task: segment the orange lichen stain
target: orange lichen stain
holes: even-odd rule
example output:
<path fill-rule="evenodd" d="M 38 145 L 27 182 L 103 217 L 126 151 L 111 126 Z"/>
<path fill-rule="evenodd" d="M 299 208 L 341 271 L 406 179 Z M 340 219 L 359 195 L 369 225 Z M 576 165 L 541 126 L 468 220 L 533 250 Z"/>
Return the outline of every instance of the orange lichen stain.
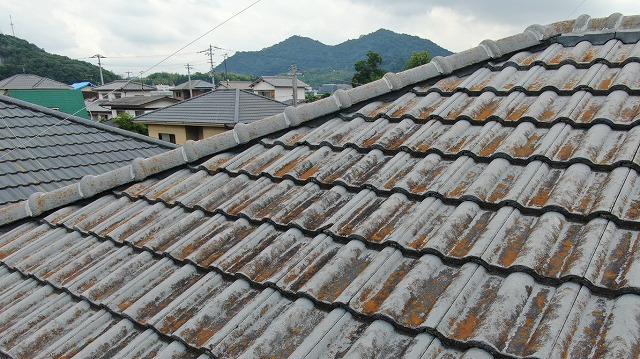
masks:
<path fill-rule="evenodd" d="M 541 137 L 541 135 L 537 134 L 535 134 L 528 138 L 526 143 L 523 145 L 519 147 L 514 148 L 514 152 L 516 157 L 526 157 L 530 156 L 535 150 L 537 148 L 533 146 Z"/>
<path fill-rule="evenodd" d="M 533 54 L 522 60 L 522 65 L 527 66 L 531 64 L 538 56 L 537 54 Z"/>
<path fill-rule="evenodd" d="M 367 148 L 368 148 L 374 144 L 384 133 L 385 132 L 381 132 L 377 133 L 373 136 L 363 142 L 364 147 Z"/>
<path fill-rule="evenodd" d="M 560 52 L 560 53 L 551 59 L 548 63 L 551 64 L 558 64 L 563 58 L 564 53 L 562 52 Z"/>
<path fill-rule="evenodd" d="M 469 313 L 469 315 L 463 320 L 459 322 L 454 332 L 457 339 L 462 340 L 466 340 L 472 336 L 475 332 L 475 328 L 478 320 L 477 316 L 473 313 Z M 450 325 L 455 324 L 456 317 L 452 317 Z"/>
<path fill-rule="evenodd" d="M 458 153 L 462 147 L 466 144 L 466 140 L 465 138 L 461 138 L 461 140 L 452 147 L 449 148 L 449 151 L 453 153 Z"/>
<path fill-rule="evenodd" d="M 628 210 L 626 211 L 625 216 L 627 220 L 637 220 L 640 216 L 640 199 L 631 202 Z"/>
<path fill-rule="evenodd" d="M 577 116 L 577 121 L 583 123 L 588 123 L 592 121 L 600 108 L 600 106 L 594 104 L 590 106 Z"/>
<path fill-rule="evenodd" d="M 500 254 L 499 261 L 504 267 L 508 267 L 512 265 L 516 260 L 520 254 L 520 250 L 524 242 L 524 241 L 520 236 L 511 234 L 506 237 L 506 242 L 504 246 L 504 250 Z"/>
<path fill-rule="evenodd" d="M 365 289 L 358 298 L 358 302 L 363 302 L 362 308 L 363 310 L 363 314 L 370 315 L 376 312 L 395 288 L 397 284 L 401 282 L 410 269 L 410 265 L 403 263 L 389 276 L 380 289 L 371 296 L 372 292 L 372 289 Z"/>
<path fill-rule="evenodd" d="M 292 161 L 283 167 L 274 174 L 275 177 L 281 177 L 286 174 L 290 174 L 292 169 L 296 167 L 303 159 L 304 161 L 304 156 L 303 158 L 299 158 L 293 161 Z"/>
<path fill-rule="evenodd" d="M 394 226 L 390 225 L 391 226 L 386 226 L 382 228 L 373 234 L 369 239 L 375 242 L 380 242 L 384 240 L 395 228 Z"/>
<path fill-rule="evenodd" d="M 507 112 L 505 120 L 510 121 L 516 121 L 520 119 L 525 112 L 529 109 L 530 105 L 528 104 L 526 105 L 510 108 Z"/>
<path fill-rule="evenodd" d="M 610 88 L 614 77 L 615 77 L 615 73 L 611 73 L 613 74 L 609 74 L 607 78 L 604 79 L 598 83 L 596 88 L 601 90 L 605 90 Z"/>
<path fill-rule="evenodd" d="M 547 271 L 548 275 L 553 276 L 558 276 L 562 272 L 564 268 L 565 260 L 570 253 L 572 253 L 574 244 L 573 238 L 569 238 L 562 241 L 558 249 L 555 253 L 551 253 L 549 261 L 549 267 Z"/>
<path fill-rule="evenodd" d="M 557 154 L 561 160 L 565 160 L 571 158 L 573 154 L 576 149 L 570 142 L 567 142 L 557 153 Z"/>
<path fill-rule="evenodd" d="M 509 133 L 505 132 L 497 136 L 493 137 L 492 141 L 488 144 L 482 148 L 482 149 L 479 153 L 480 156 L 489 156 L 493 154 L 497 148 L 507 136 L 508 134 Z"/>
<path fill-rule="evenodd" d="M 546 188 L 544 188 L 539 191 L 537 195 L 530 199 L 528 203 L 530 205 L 541 207 L 545 205 L 550 195 L 550 189 Z"/>
<path fill-rule="evenodd" d="M 513 181 L 513 175 L 509 175 L 499 182 L 487 200 L 492 203 L 494 203 L 504 198 L 506 194 L 510 189 Z"/>
<path fill-rule="evenodd" d="M 556 113 L 552 107 L 550 106 L 548 106 L 545 110 L 540 116 L 539 120 L 544 121 L 550 120 L 555 118 Z"/>
<path fill-rule="evenodd" d="M 418 236 L 414 239 L 414 240 L 408 243 L 407 244 L 408 247 L 416 249 L 420 249 L 424 247 L 425 243 L 427 242 L 427 238 L 426 234 L 422 234 Z"/>
<path fill-rule="evenodd" d="M 590 48 L 589 50 L 585 52 L 584 56 L 582 57 L 581 61 L 584 62 L 588 63 L 592 61 L 594 57 L 594 48 Z"/>
<path fill-rule="evenodd" d="M 299 178 L 305 180 L 314 175 L 319 169 L 319 167 L 317 165 L 312 167 L 300 175 L 299 174 Z"/>

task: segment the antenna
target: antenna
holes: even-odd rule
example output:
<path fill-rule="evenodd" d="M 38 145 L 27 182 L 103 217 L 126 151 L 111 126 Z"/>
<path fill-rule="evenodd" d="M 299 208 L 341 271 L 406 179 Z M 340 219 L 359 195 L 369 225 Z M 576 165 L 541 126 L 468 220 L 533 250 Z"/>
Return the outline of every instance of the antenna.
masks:
<path fill-rule="evenodd" d="M 10 19 L 10 23 L 12 31 L 12 36 L 16 37 L 15 36 L 14 27 L 14 22 L 13 24 L 11 15 L 9 15 Z"/>

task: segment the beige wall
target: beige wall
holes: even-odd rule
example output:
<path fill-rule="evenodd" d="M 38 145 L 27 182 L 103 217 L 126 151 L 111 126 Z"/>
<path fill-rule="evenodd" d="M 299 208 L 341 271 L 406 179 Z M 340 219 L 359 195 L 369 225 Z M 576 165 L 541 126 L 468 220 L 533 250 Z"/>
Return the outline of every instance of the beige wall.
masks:
<path fill-rule="evenodd" d="M 185 127 L 182 125 L 173 126 L 167 125 L 161 125 L 149 124 L 148 127 L 149 136 L 153 138 L 159 139 L 159 133 L 165 133 L 174 134 L 176 139 L 176 144 L 184 144 L 186 141 L 186 134 Z"/>
<path fill-rule="evenodd" d="M 182 145 L 187 141 L 187 137 L 186 130 L 184 125 L 165 125 L 149 124 L 148 126 L 149 136 L 154 138 L 159 139 L 159 133 L 165 133 L 174 134 L 176 139 L 176 144 Z M 229 130 L 228 128 L 224 127 L 216 127 L 211 126 L 207 127 L 203 127 L 203 139 Z"/>

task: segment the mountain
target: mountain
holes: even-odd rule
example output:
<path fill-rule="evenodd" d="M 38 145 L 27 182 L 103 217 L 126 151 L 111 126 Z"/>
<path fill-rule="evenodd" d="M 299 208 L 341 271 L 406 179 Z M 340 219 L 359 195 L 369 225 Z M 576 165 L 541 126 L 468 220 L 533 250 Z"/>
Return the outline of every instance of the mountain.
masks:
<path fill-rule="evenodd" d="M 45 77 L 68 84 L 85 81 L 90 81 L 94 83 L 100 83 L 99 67 L 84 61 L 74 60 L 64 56 L 50 54 L 35 45 L 16 37 L 4 34 L 0 34 L 0 80 L 17 74 L 24 73 L 33 74 Z M 111 72 L 103 69 L 103 74 L 105 82 L 111 82 L 119 77 Z"/>
<path fill-rule="evenodd" d="M 283 74 L 289 71 L 292 63 L 295 62 L 304 75 L 301 79 L 313 86 L 318 86 L 323 83 L 333 83 L 337 82 L 350 83 L 354 71 L 353 64 L 359 60 L 364 59 L 369 50 L 379 53 L 383 59 L 382 68 L 394 72 L 401 71 L 404 65 L 414 51 L 427 51 L 433 56 L 445 56 L 453 53 L 428 40 L 415 36 L 400 34 L 383 28 L 372 33 L 331 46 L 309 38 L 298 36 L 293 36 L 277 44 L 258 51 L 238 52 L 227 59 L 227 71 L 237 73 L 250 74 L 256 76 L 262 76 Z M 224 71 L 224 63 L 216 67 L 216 72 Z"/>

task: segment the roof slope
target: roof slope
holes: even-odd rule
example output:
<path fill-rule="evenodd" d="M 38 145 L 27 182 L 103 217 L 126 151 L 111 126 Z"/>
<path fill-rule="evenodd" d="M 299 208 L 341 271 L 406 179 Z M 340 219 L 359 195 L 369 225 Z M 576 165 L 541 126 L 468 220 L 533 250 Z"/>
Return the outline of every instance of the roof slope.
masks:
<path fill-rule="evenodd" d="M 287 106 L 283 103 L 258 95 L 249 91 L 237 89 L 224 89 L 220 88 L 167 107 L 136 117 L 136 122 L 145 123 L 175 123 L 198 124 L 224 124 L 249 123 L 270 116 L 282 113 Z"/>
<path fill-rule="evenodd" d="M 0 81 L 0 89 L 6 89 L 10 90 L 21 89 L 72 89 L 72 87 L 66 84 L 47 78 L 36 75 L 28 74 L 17 74 Z"/>
<path fill-rule="evenodd" d="M 93 89 L 95 91 L 147 91 L 156 90 L 155 86 L 147 85 L 139 82 L 135 82 L 130 80 L 115 80 L 115 81 L 102 85 L 98 86 Z"/>
<path fill-rule="evenodd" d="M 211 89 L 214 87 L 213 84 L 203 80 L 191 80 L 175 86 L 170 90 L 178 90 L 199 89 Z"/>
<path fill-rule="evenodd" d="M 98 344 L 114 353 L 121 348 L 143 350 L 178 345 L 191 355 L 261 357 L 487 358 L 492 357 L 636 357 L 640 351 L 640 185 L 639 171 L 640 75 L 640 16 L 626 17 L 616 14 L 604 19 L 580 18 L 550 25 L 529 27 L 524 33 L 474 48 L 348 91 L 340 90 L 330 97 L 217 135 L 101 175 L 85 177 L 79 184 L 29 198 L 0 211 L 4 234 L 0 238 L 0 325 L 7 338 L 0 343 L 1 352 L 22 358 L 26 350 L 87 354 Z M 100 315 L 129 329 L 119 336 L 99 322 L 80 334 L 74 329 Z"/>
<path fill-rule="evenodd" d="M 137 157 L 149 157 L 176 147 L 164 142 L 107 126 L 81 118 L 50 110 L 43 107 L 5 96 L 0 96 L 0 205 L 27 199 L 32 193 L 53 190 L 79 181 L 83 176 L 99 174 L 121 167 Z"/>
<path fill-rule="evenodd" d="M 253 86 L 262 81 L 266 82 L 270 84 L 275 87 L 292 87 L 292 81 L 291 77 L 281 76 L 263 76 L 253 82 L 252 86 Z M 301 88 L 306 87 L 311 87 L 299 79 L 297 79 L 297 86 Z"/>
<path fill-rule="evenodd" d="M 143 96 L 123 97 L 116 99 L 110 101 L 104 104 L 104 106 L 117 107 L 126 107 L 133 106 L 135 107 L 150 104 L 159 101 L 163 100 L 173 102 L 178 102 L 180 101 L 170 96 L 162 95 L 152 95 L 150 96 Z"/>

